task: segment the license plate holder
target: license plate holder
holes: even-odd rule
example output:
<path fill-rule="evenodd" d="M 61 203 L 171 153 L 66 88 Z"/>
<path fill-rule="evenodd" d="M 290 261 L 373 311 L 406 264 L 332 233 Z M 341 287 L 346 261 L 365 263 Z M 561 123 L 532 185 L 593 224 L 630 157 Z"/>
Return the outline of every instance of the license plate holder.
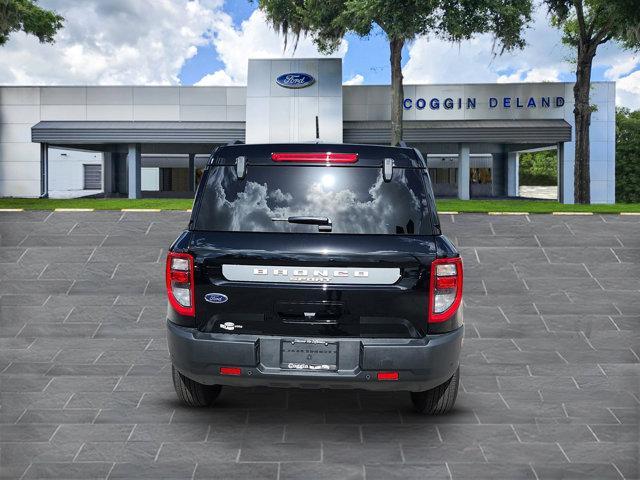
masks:
<path fill-rule="evenodd" d="M 338 342 L 330 342 L 311 339 L 283 339 L 281 342 L 281 353 L 280 357 L 282 369 L 290 370 L 311 371 L 324 372 L 337 370 Z"/>

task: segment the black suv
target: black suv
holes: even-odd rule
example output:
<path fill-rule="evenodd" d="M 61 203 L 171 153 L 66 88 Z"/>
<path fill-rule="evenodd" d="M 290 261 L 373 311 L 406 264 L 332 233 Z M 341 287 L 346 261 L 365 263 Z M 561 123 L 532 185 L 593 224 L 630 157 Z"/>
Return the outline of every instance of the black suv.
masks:
<path fill-rule="evenodd" d="M 168 341 L 173 367 L 173 380 L 178 397 L 189 406 L 209 406 L 218 395 L 222 385 L 321 388 L 353 388 L 409 391 L 416 410 L 442 414 L 454 407 L 459 381 L 459 359 L 463 335 L 462 308 L 463 269 L 459 253 L 441 232 L 426 163 L 416 149 L 365 145 L 333 144 L 266 144 L 262 145 L 230 145 L 218 148 L 212 155 L 198 188 L 189 225 L 171 247 L 167 257 L 166 276 L 168 296 Z"/>

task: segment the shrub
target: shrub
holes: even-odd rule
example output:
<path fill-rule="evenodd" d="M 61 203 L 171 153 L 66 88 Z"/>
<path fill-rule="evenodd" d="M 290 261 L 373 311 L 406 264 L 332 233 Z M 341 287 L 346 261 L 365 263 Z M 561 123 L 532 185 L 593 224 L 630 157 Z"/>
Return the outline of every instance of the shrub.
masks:
<path fill-rule="evenodd" d="M 618 108 L 616 114 L 616 202 L 627 203 L 631 203 L 640 202 L 640 110 L 632 112 L 628 109 L 624 108 Z"/>
<path fill-rule="evenodd" d="M 520 185 L 537 186 L 556 186 L 558 181 L 557 176 L 557 152 L 554 150 L 547 150 L 545 151 L 524 153 L 520 154 L 519 176 L 519 181 Z"/>

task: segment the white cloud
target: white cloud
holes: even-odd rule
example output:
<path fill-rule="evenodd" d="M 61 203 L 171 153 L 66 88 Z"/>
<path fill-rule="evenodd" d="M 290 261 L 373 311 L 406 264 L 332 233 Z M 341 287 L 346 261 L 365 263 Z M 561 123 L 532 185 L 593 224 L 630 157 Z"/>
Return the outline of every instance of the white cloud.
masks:
<path fill-rule="evenodd" d="M 604 74 L 605 78 L 616 81 L 616 104 L 627 107 L 633 110 L 640 109 L 640 55 L 629 52 L 625 52 L 611 55 L 610 48 L 604 51 L 604 56 L 608 62 L 609 67 Z M 602 58 L 598 62 L 603 63 Z"/>
<path fill-rule="evenodd" d="M 403 70 L 406 83 L 458 83 L 497 82 L 501 83 L 558 81 L 574 75 L 575 67 L 571 60 L 575 55 L 569 48 L 562 44 L 560 31 L 551 26 L 544 8 L 538 7 L 532 26 L 525 34 L 527 45 L 524 49 L 506 53 L 500 56 L 494 56 L 492 50 L 492 39 L 490 35 L 482 35 L 460 44 L 452 44 L 436 38 L 419 38 L 409 46 L 409 58 Z M 640 105 L 637 70 L 640 66 L 640 56 L 623 50 L 615 42 L 611 42 L 598 48 L 598 52 L 594 60 L 594 67 L 602 67 L 606 69 L 604 75 L 607 80 L 617 80 L 617 104 L 631 107 Z"/>
<path fill-rule="evenodd" d="M 360 74 L 355 74 L 352 78 L 344 82 L 343 81 L 343 85 L 362 85 L 364 82 L 364 76 Z"/>
<path fill-rule="evenodd" d="M 620 55 L 616 58 L 614 58 L 609 68 L 604 73 L 605 78 L 612 80 L 617 80 L 622 76 L 631 72 L 640 65 L 640 56 L 630 53 Z"/>
<path fill-rule="evenodd" d="M 524 33 L 528 46 L 521 51 L 506 52 L 502 55 L 495 55 L 493 51 L 493 43 L 491 35 L 481 35 L 460 44 L 452 44 L 436 38 L 419 38 L 409 47 L 409 59 L 403 70 L 407 83 L 445 83 L 510 81 L 514 82 L 556 80 L 560 72 L 573 70 L 567 59 L 571 52 L 562 44 L 560 32 L 549 25 L 545 9 L 538 9 L 534 16 L 534 25 Z"/>
<path fill-rule="evenodd" d="M 278 58 L 285 57 L 304 58 L 321 56 L 310 38 L 302 37 L 294 51 L 291 38 L 287 50 L 283 52 L 284 40 L 268 23 L 263 13 L 256 9 L 247 20 L 242 22 L 239 28 L 235 27 L 232 22 L 226 22 L 219 24 L 212 41 L 221 62 L 226 66 L 222 69 L 206 75 L 196 84 L 203 85 L 247 84 L 247 62 L 249 58 Z M 344 39 L 336 52 L 330 57 L 345 57 L 349 43 Z"/>
<path fill-rule="evenodd" d="M 508 75 L 501 75 L 496 79 L 497 83 L 507 83 L 530 82 L 555 82 L 560 81 L 560 71 L 555 68 L 534 68 L 530 69 L 522 69 Z"/>
<path fill-rule="evenodd" d="M 618 80 L 616 86 L 616 103 L 629 108 L 633 110 L 640 109 L 640 70 L 637 70 L 629 75 Z"/>
<path fill-rule="evenodd" d="M 320 55 L 310 38 L 301 38 L 296 52 L 290 47 L 283 53 L 283 38 L 270 27 L 262 13 L 256 9 L 238 28 L 224 11 L 224 0 L 52 0 L 41 0 L 42 6 L 57 10 L 66 18 L 65 27 L 58 34 L 54 45 L 41 45 L 36 38 L 17 32 L 0 51 L 0 84 L 178 84 L 180 72 L 186 61 L 197 53 L 199 47 L 213 45 L 224 67 L 203 76 L 196 85 L 229 85 L 246 84 L 248 58 L 315 57 Z M 524 50 L 493 56 L 491 36 L 483 35 L 461 44 L 451 44 L 438 39 L 421 38 L 409 45 L 409 58 L 403 70 L 406 84 L 415 83 L 513 82 L 557 81 L 573 74 L 574 66 L 569 60 L 573 53 L 562 44 L 560 32 L 549 25 L 545 10 L 540 7 L 535 14 L 534 24 L 526 33 L 527 46 Z M 617 104 L 638 108 L 640 94 L 638 90 L 640 55 L 624 51 L 614 42 L 599 47 L 593 66 L 604 69 L 604 78 L 617 81 Z M 361 74 L 355 74 L 345 85 L 362 85 L 365 79 Z M 334 56 L 343 58 L 349 45 L 344 40 Z"/>
<path fill-rule="evenodd" d="M 209 42 L 210 34 L 222 24 L 231 23 L 230 17 L 222 11 L 223 0 L 111 0 L 107 2 L 102 0 L 43 0 L 42 6 L 57 10 L 66 18 L 65 26 L 57 35 L 55 45 L 42 45 L 33 37 L 20 33 L 13 34 L 9 42 L 0 49 L 0 84 L 179 84 L 178 75 L 186 60 L 195 55 L 198 47 Z"/>
<path fill-rule="evenodd" d="M 223 70 L 219 70 L 211 74 L 207 74 L 193 85 L 200 86 L 226 86 L 235 85 L 239 83 L 233 79 Z"/>

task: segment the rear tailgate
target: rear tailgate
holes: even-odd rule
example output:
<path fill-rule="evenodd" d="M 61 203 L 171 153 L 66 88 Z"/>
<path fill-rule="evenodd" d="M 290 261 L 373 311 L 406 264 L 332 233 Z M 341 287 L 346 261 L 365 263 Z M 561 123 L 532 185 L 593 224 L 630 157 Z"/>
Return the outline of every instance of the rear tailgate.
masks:
<path fill-rule="evenodd" d="M 287 335 L 305 337 L 417 338 L 426 335 L 428 303 L 428 284 L 431 261 L 437 256 L 434 236 L 382 235 L 335 235 L 192 231 L 189 250 L 195 257 L 195 298 L 197 328 L 204 332 L 244 335 Z"/>

